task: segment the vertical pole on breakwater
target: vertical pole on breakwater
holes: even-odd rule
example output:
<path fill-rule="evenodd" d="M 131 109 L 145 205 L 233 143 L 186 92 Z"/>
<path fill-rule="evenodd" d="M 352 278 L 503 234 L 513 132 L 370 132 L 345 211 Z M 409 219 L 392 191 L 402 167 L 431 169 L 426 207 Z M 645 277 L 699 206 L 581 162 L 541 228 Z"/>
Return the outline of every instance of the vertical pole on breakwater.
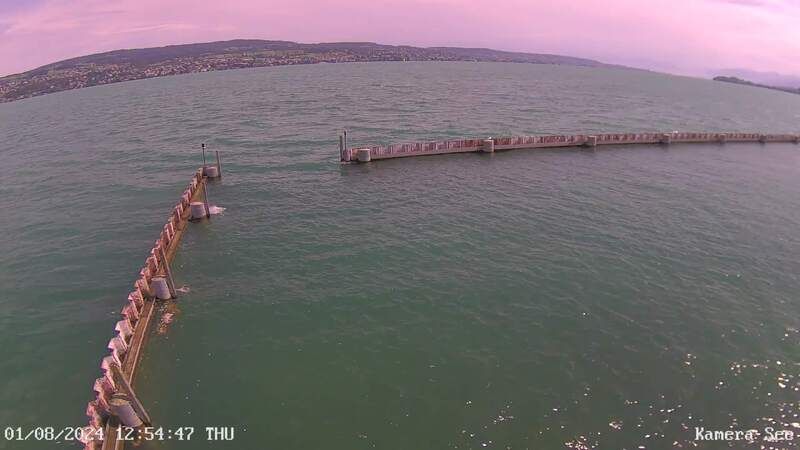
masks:
<path fill-rule="evenodd" d="M 201 143 L 202 156 L 203 164 L 203 170 L 205 170 L 206 163 L 205 150 L 205 144 L 203 143 Z"/>
<path fill-rule="evenodd" d="M 350 162 L 353 157 L 350 151 L 347 146 L 346 134 L 339 134 L 340 162 Z M 346 131 L 343 132 L 346 133 Z"/>
<path fill-rule="evenodd" d="M 170 290 L 170 294 L 172 298 L 177 298 L 174 280 L 171 271 L 168 260 L 164 252 L 163 248 L 160 248 L 160 252 L 161 263 L 164 267 L 165 273 L 167 276 L 168 286 Z"/>
<path fill-rule="evenodd" d="M 219 151 L 215 151 L 217 164 L 218 178 L 221 178 L 222 173 L 221 170 L 221 165 L 220 160 Z"/>
<path fill-rule="evenodd" d="M 207 179 L 204 177 L 202 180 L 203 198 L 204 204 L 206 211 L 206 218 L 210 218 L 210 209 L 207 192 Z"/>
<path fill-rule="evenodd" d="M 143 423 L 148 426 L 152 425 L 151 419 L 140 400 L 139 400 L 121 369 L 117 364 L 111 364 L 110 367 L 120 389 L 128 398 L 136 414 Z"/>

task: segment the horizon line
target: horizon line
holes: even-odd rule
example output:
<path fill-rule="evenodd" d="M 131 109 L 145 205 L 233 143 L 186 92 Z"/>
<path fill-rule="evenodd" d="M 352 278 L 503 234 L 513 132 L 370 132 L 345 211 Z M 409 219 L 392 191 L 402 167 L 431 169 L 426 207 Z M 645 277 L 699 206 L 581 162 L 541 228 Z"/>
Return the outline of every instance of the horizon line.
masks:
<path fill-rule="evenodd" d="M 119 52 L 143 50 L 196 45 L 242 41 L 286 43 L 305 45 L 344 44 L 371 44 L 380 46 L 416 48 L 423 49 L 451 49 L 474 50 L 486 50 L 513 54 L 554 56 L 580 59 L 597 63 L 608 66 L 680 76 L 705 79 L 701 77 L 677 73 L 660 71 L 643 67 L 613 63 L 593 58 L 571 54 L 548 52 L 510 50 L 481 46 L 428 45 L 423 46 L 417 45 L 389 43 L 361 40 L 348 41 L 344 40 L 340 41 L 336 40 L 330 41 L 304 42 L 281 39 L 245 38 L 228 39 L 172 43 L 160 45 L 137 47 L 124 47 L 96 52 L 79 54 L 33 67 L 23 71 L 6 74 L 0 74 L 0 80 L 6 78 L 25 74 L 56 64 L 82 58 Z"/>

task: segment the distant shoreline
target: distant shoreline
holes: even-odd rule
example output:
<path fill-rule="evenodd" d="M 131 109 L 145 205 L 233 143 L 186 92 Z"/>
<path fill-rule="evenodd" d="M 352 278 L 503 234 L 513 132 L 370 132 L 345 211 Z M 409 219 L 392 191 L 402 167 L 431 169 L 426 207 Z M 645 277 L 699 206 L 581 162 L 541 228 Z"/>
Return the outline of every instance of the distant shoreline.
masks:
<path fill-rule="evenodd" d="M 727 83 L 743 85 L 767 89 L 775 90 L 790 93 L 796 94 L 800 94 L 800 88 L 795 89 L 787 87 L 774 86 L 756 83 L 746 80 L 735 77 L 722 76 L 718 76 L 713 78 L 714 81 L 726 82 Z"/>
<path fill-rule="evenodd" d="M 135 80 L 182 74 L 249 68 L 324 63 L 410 61 L 439 61 L 506 62 L 594 67 L 624 67 L 587 59 L 561 55 L 511 52 L 481 48 L 397 46 L 354 42 L 307 44 L 285 41 L 245 40 L 225 41 L 128 50 L 119 50 L 74 58 L 43 66 L 33 70 L 0 78 L 0 104 L 62 91 Z"/>

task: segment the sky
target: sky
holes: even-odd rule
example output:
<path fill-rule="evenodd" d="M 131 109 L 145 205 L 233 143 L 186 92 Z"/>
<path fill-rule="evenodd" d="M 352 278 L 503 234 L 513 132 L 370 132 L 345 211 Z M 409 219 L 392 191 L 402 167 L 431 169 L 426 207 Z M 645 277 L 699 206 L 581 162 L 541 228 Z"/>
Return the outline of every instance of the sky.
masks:
<path fill-rule="evenodd" d="M 0 76 L 21 72 L 62 59 L 110 50 L 242 38 L 255 38 L 306 42 L 361 41 L 422 46 L 464 46 L 567 55 L 685 75 L 707 76 L 722 68 L 739 68 L 800 76 L 800 0 L 344 0 L 336 2 L 325 0 L 0 0 Z"/>

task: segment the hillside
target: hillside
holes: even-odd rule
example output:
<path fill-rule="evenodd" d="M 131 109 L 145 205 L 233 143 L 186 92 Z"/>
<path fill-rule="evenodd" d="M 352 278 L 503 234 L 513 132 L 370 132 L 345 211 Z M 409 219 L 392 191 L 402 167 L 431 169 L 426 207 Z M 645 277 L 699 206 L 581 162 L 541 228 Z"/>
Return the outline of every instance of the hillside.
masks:
<path fill-rule="evenodd" d="M 730 83 L 750 86 L 769 89 L 792 93 L 796 94 L 800 94 L 800 87 L 796 88 L 773 86 L 762 84 L 756 83 L 746 80 L 735 77 L 725 76 L 718 76 L 713 78 L 714 81 L 718 81 Z"/>
<path fill-rule="evenodd" d="M 246 40 L 227 41 L 112 51 L 69 59 L 39 67 L 30 71 L 0 78 L 0 102 L 7 102 L 60 91 L 140 79 L 189 73 L 244 68 L 299 64 L 383 61 L 475 61 L 550 64 L 597 67 L 609 65 L 593 60 L 557 55 L 510 52 L 478 48 L 392 46 L 372 43 L 351 42 L 307 44 L 284 41 Z"/>

